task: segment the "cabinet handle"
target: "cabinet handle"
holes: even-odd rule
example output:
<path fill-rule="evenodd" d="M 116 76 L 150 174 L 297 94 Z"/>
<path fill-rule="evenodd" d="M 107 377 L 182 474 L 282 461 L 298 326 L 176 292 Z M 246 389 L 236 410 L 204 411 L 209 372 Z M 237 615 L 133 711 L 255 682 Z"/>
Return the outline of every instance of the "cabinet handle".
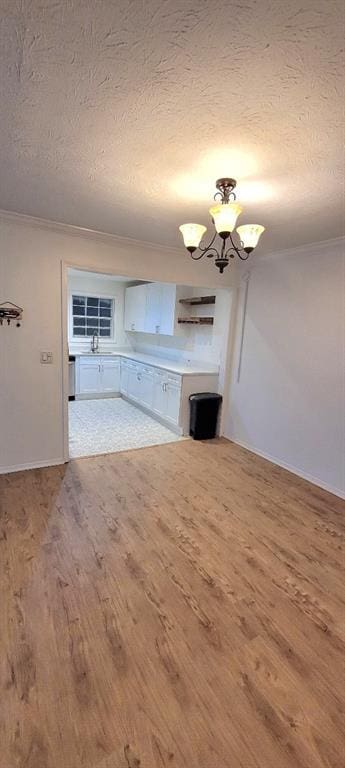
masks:
<path fill-rule="evenodd" d="M 101 373 L 101 365 L 97 366 L 99 367 L 99 373 Z"/>

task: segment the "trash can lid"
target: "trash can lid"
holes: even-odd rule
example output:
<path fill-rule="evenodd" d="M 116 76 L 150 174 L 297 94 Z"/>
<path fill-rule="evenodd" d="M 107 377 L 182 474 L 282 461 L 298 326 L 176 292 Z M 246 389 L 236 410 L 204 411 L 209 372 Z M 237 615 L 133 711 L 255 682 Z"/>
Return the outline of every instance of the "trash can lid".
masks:
<path fill-rule="evenodd" d="M 203 392 L 201 393 L 195 393 L 190 395 L 189 398 L 190 401 L 197 401 L 212 400 L 216 400 L 221 401 L 223 396 L 218 393 Z"/>

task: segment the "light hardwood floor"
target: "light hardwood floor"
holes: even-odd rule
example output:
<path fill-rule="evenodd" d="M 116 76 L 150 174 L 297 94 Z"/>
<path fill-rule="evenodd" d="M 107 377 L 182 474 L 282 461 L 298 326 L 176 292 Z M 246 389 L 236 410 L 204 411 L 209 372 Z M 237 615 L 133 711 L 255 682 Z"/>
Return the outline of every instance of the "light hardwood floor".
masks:
<path fill-rule="evenodd" d="M 343 540 L 345 529 L 344 502 L 223 439 L 204 444 L 191 441 L 71 462 L 70 466 L 24 472 L 0 477 L 1 502 L 0 549 L 1 560 L 0 651 L 1 679 L 1 768 L 345 768 L 343 646 L 345 613 Z"/>

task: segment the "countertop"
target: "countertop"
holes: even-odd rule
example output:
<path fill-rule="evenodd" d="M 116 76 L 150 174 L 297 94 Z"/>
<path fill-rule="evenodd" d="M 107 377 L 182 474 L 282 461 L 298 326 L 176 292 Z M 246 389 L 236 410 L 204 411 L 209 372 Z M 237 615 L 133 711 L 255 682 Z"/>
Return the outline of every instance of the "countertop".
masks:
<path fill-rule="evenodd" d="M 219 366 L 208 364 L 188 364 L 185 362 L 174 361 L 170 359 L 157 356 L 134 352 L 124 351 L 119 351 L 112 352 L 102 352 L 98 353 L 84 352 L 72 352 L 69 354 L 75 357 L 92 356 L 99 356 L 103 357 L 108 356 L 112 357 L 116 356 L 125 358 L 136 362 L 145 363 L 154 367 L 182 375 L 218 375 L 219 371 Z"/>

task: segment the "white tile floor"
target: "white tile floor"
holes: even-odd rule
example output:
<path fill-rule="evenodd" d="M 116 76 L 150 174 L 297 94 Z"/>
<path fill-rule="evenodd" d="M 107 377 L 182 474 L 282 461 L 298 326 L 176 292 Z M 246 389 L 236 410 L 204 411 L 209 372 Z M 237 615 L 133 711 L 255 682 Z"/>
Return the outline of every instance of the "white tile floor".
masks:
<path fill-rule="evenodd" d="M 131 404 L 121 398 L 108 398 L 73 401 L 69 402 L 69 453 L 71 458 L 115 452 L 178 441 L 184 439 Z"/>

